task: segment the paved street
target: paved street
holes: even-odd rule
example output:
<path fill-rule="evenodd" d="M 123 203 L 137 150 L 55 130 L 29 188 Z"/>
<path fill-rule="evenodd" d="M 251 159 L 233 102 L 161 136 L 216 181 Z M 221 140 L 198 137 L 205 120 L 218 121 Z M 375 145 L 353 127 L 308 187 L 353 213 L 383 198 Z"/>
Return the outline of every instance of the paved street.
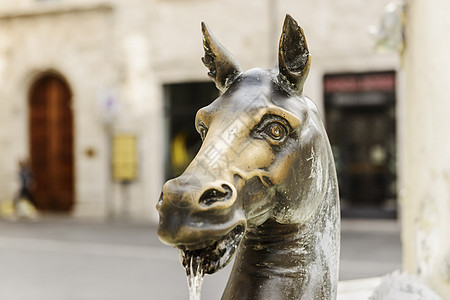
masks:
<path fill-rule="evenodd" d="M 176 250 L 161 244 L 156 235 L 156 227 L 150 225 L 134 224 L 127 222 L 101 222 L 99 221 L 48 217 L 36 223 L 0 221 L 0 300 L 135 300 L 158 299 L 171 300 L 188 299 L 187 285 L 183 270 L 178 260 L 178 254 Z M 369 221 L 345 220 L 342 226 L 341 271 L 340 280 L 379 276 L 399 268 L 401 264 L 400 232 L 396 221 Z M 202 299 L 207 300 L 219 299 L 231 268 L 226 269 L 212 276 L 206 276 L 202 291 Z"/>

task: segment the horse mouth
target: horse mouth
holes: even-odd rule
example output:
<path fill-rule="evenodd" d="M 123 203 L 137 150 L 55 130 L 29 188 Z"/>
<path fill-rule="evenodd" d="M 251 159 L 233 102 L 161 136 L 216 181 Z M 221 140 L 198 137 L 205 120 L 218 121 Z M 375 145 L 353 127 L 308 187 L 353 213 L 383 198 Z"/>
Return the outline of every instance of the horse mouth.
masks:
<path fill-rule="evenodd" d="M 213 274 L 227 265 L 230 261 L 244 235 L 245 229 L 244 225 L 238 225 L 223 237 L 217 240 L 213 240 L 208 243 L 203 243 L 197 247 L 180 247 L 180 259 L 183 266 L 186 270 L 188 274 L 193 273 L 193 275 L 197 275 L 196 273 L 209 274 Z M 196 266 L 193 268 L 193 263 Z M 196 250 L 189 250 L 194 249 Z"/>

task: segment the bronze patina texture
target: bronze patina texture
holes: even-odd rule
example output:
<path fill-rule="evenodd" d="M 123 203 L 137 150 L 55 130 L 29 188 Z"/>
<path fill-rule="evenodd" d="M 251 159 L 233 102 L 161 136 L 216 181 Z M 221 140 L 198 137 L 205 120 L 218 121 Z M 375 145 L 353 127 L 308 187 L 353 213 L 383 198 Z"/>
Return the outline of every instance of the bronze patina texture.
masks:
<path fill-rule="evenodd" d="M 198 110 L 195 125 L 203 140 L 201 149 L 182 175 L 164 184 L 157 206 L 160 216 L 158 235 L 163 242 L 179 248 L 188 256 L 202 257 L 204 273 L 214 273 L 228 263 L 236 249 L 236 260 L 222 299 L 335 299 L 337 291 L 340 223 L 338 189 L 333 158 L 328 139 L 317 109 L 313 102 L 303 94 L 303 86 L 309 71 L 311 59 L 303 31 L 292 17 L 287 15 L 284 24 L 279 46 L 278 66 L 272 70 L 256 68 L 243 72 L 234 58 L 211 34 L 208 28 L 202 24 L 205 55 L 202 60 L 209 70 L 208 74 L 223 94 L 206 107 Z"/>

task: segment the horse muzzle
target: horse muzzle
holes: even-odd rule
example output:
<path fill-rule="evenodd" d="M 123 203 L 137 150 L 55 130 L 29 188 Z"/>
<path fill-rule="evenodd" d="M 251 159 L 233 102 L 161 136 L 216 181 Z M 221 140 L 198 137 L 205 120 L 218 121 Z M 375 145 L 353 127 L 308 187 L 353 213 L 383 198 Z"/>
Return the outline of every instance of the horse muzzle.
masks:
<path fill-rule="evenodd" d="M 196 250 L 210 246 L 219 241 L 234 231 L 245 231 L 246 225 L 246 220 L 243 208 L 236 202 L 237 196 L 237 192 L 234 186 L 229 182 L 217 180 L 212 182 L 206 178 L 201 178 L 184 174 L 167 182 L 163 187 L 161 195 L 157 205 L 157 209 L 160 216 L 158 231 L 158 236 L 163 243 L 182 249 Z"/>
<path fill-rule="evenodd" d="M 224 181 L 209 181 L 205 178 L 200 178 L 187 175 L 183 175 L 179 177 L 169 181 L 164 186 L 157 207 L 160 217 L 158 236 L 163 243 L 179 248 L 181 252 L 182 264 L 188 271 L 193 258 L 201 258 L 203 272 L 211 274 L 224 267 L 231 259 L 244 235 L 246 228 L 246 219 L 242 205 L 238 205 L 236 188 L 231 184 Z"/>

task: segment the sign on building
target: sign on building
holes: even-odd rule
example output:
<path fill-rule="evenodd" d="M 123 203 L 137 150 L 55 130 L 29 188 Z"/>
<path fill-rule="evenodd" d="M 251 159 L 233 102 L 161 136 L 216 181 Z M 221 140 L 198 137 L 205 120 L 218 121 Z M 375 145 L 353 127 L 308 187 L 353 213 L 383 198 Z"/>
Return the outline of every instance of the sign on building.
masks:
<path fill-rule="evenodd" d="M 395 103 L 395 72 L 391 71 L 385 72 L 359 73 L 325 75 L 324 80 L 324 88 L 326 105 L 331 106 L 383 106 L 393 104 Z"/>
<path fill-rule="evenodd" d="M 137 154 L 137 140 L 135 136 L 131 135 L 121 134 L 123 135 L 117 135 L 113 137 L 112 150 L 112 173 L 114 179 L 118 181 L 126 182 L 135 180 L 137 176 L 137 167 L 138 163 Z"/>

